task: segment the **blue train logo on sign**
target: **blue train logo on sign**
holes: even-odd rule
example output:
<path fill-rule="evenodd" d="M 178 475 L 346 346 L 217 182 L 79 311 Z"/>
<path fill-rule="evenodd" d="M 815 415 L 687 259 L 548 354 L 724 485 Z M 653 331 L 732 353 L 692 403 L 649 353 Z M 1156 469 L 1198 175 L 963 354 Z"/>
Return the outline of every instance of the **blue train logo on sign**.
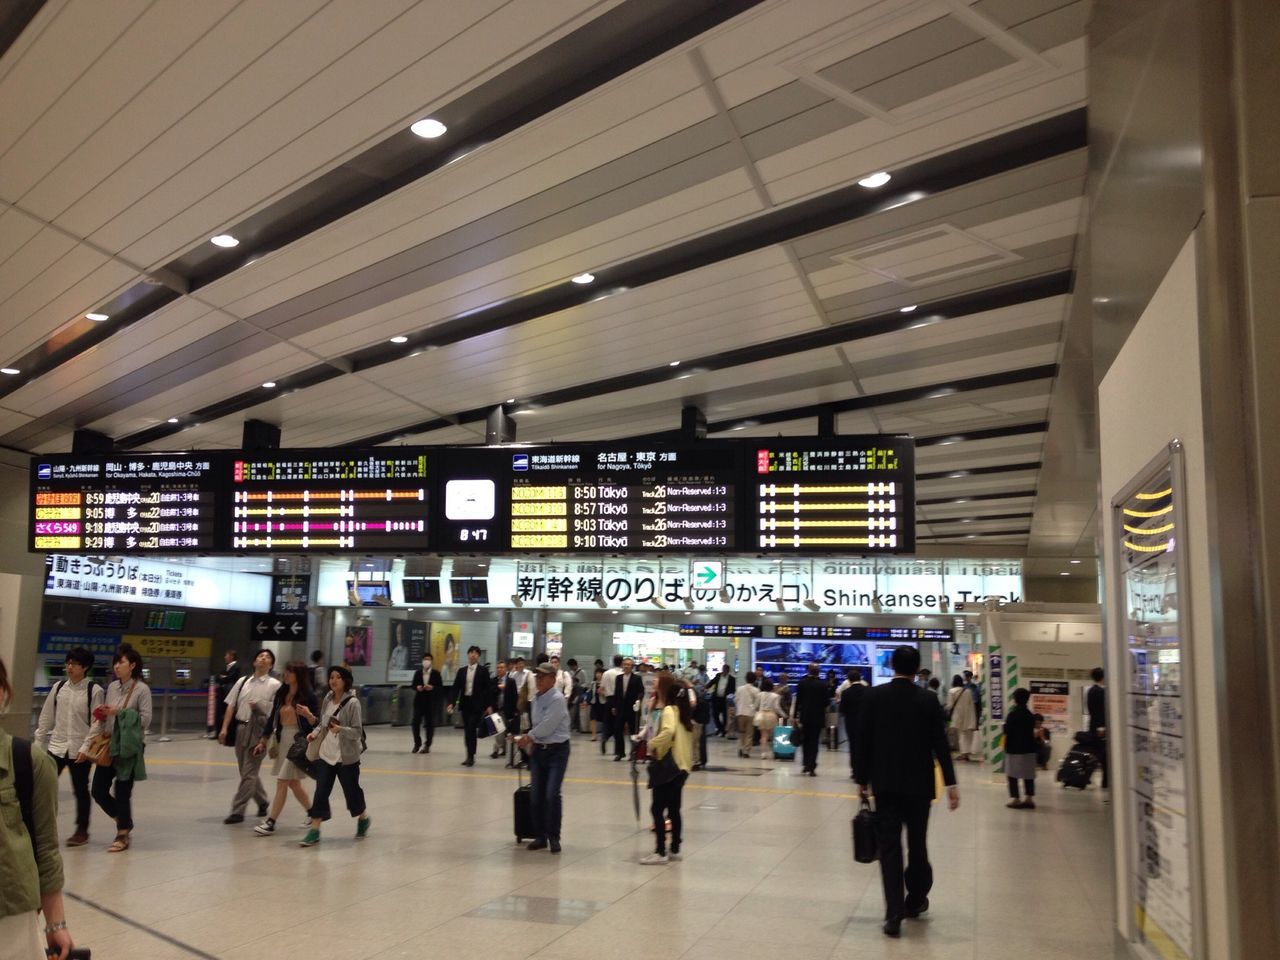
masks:
<path fill-rule="evenodd" d="M 52 466 L 49 464 L 39 464 L 37 467 L 37 479 L 44 480 L 51 479 L 52 473 Z"/>
<path fill-rule="evenodd" d="M 518 472 L 527 472 L 529 469 L 530 459 L 528 454 L 521 453 L 512 455 L 512 470 Z"/>

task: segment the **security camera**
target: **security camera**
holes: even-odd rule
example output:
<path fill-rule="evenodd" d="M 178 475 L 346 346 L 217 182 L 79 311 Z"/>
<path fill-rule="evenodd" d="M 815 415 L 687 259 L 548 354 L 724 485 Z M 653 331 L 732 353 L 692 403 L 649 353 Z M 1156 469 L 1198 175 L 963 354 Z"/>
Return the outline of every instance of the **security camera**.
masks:
<path fill-rule="evenodd" d="M 510 598 L 511 602 L 514 607 L 520 608 L 524 606 L 524 602 L 523 601 L 518 594 L 513 594 Z"/>
<path fill-rule="evenodd" d="M 803 602 L 803 606 L 807 609 L 813 612 L 818 612 L 821 608 L 821 604 L 811 599 L 807 599 Z"/>
<path fill-rule="evenodd" d="M 594 601 L 599 608 L 608 608 L 608 603 L 605 599 L 602 593 L 597 593 L 594 599 Z"/>
<path fill-rule="evenodd" d="M 667 603 L 659 597 L 653 597 L 650 602 L 656 607 L 660 609 L 667 609 Z"/>

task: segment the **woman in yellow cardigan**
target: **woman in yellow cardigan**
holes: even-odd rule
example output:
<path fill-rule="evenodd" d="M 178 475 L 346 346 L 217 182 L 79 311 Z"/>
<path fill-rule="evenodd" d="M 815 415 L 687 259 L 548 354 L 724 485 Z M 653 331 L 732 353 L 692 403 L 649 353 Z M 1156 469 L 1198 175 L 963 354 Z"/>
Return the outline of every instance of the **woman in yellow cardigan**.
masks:
<path fill-rule="evenodd" d="M 654 697 L 654 709 L 659 715 L 656 732 L 649 742 L 651 765 L 652 812 L 656 845 L 656 852 L 641 859 L 640 864 L 657 865 L 681 859 L 680 851 L 682 827 L 681 814 L 681 799 L 682 789 L 692 767 L 692 709 L 688 689 L 667 670 L 658 675 Z M 673 758 L 677 772 L 674 776 L 661 782 L 653 782 L 663 767 L 659 762 L 669 754 Z M 668 818 L 671 824 L 671 847 L 667 854 L 665 823 Z"/>

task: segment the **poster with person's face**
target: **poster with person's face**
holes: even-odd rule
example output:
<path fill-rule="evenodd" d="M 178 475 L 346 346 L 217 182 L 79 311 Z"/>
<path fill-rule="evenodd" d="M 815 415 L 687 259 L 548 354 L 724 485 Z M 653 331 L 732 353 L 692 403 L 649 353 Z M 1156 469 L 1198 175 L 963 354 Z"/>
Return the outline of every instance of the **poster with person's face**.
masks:
<path fill-rule="evenodd" d="M 387 666 L 387 681 L 392 682 L 411 682 L 415 670 L 420 666 L 423 655 L 427 652 L 427 625 L 421 621 L 393 619 L 390 621 L 391 643 Z"/>
<path fill-rule="evenodd" d="M 369 666 L 373 640 L 371 626 L 348 626 L 345 633 L 343 648 L 343 662 L 350 667 L 360 667 Z"/>
<path fill-rule="evenodd" d="M 461 652 L 461 625 L 457 623 L 433 622 L 431 626 L 431 651 L 436 669 L 440 670 L 443 683 L 447 684 L 452 682 L 463 659 Z"/>

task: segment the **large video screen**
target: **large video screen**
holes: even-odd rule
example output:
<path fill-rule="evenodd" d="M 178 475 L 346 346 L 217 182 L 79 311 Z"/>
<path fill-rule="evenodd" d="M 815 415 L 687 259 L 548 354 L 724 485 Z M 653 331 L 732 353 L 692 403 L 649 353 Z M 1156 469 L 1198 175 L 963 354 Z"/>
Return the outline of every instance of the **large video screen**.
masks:
<path fill-rule="evenodd" d="M 874 436 L 803 440 L 760 441 L 755 448 L 751 515 L 753 548 L 765 553 L 813 553 L 898 554 L 915 552 L 914 441 L 909 438 Z"/>
<path fill-rule="evenodd" d="M 842 680 L 850 669 L 856 670 L 869 682 L 875 685 L 888 681 L 894 675 L 889 660 L 894 649 L 901 645 L 916 646 L 915 642 L 902 640 L 891 642 L 841 640 L 829 641 L 800 641 L 784 639 L 754 641 L 752 647 L 753 668 L 764 672 L 774 680 L 784 675 L 790 680 L 795 680 L 804 675 L 810 663 L 818 663 L 823 677 L 833 670 Z"/>
<path fill-rule="evenodd" d="M 32 462 L 29 548 L 36 551 L 77 552 L 114 552 L 136 554 L 208 551 L 216 549 L 219 458 L 206 453 L 91 456 L 74 455 L 39 457 Z"/>

